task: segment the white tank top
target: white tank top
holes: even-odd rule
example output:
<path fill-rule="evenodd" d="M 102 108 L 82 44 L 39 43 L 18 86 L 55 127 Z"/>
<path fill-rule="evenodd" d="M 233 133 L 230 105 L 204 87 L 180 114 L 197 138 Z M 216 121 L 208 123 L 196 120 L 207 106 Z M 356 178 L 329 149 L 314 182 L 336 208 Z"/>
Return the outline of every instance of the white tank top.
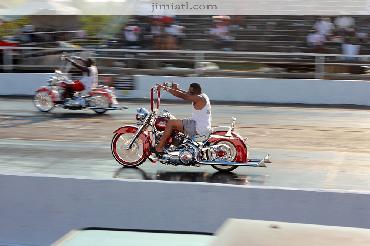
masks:
<path fill-rule="evenodd" d="M 82 75 L 84 75 L 81 81 L 84 85 L 85 86 L 85 90 L 89 91 L 93 88 L 97 87 L 98 85 L 98 71 L 96 66 L 90 66 L 92 67 L 88 67 L 89 71 L 89 74 L 85 73 Z"/>
<path fill-rule="evenodd" d="M 203 93 L 202 92 L 201 96 L 206 99 L 206 104 L 202 109 L 198 110 L 196 110 L 193 105 L 192 118 L 196 123 L 196 130 L 198 134 L 204 136 L 204 135 L 208 135 L 211 130 L 211 108 L 210 101 L 207 95 Z"/>

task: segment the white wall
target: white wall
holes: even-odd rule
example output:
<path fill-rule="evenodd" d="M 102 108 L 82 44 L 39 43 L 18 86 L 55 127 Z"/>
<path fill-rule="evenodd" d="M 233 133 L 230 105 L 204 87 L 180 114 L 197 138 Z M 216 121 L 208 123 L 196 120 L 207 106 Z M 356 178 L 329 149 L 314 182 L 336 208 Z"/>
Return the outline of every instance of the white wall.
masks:
<path fill-rule="evenodd" d="M 314 104 L 349 104 L 370 106 L 370 82 L 364 81 L 350 81 L 318 80 L 312 79 L 308 80 L 296 79 L 273 79 L 251 78 L 195 77 L 182 77 L 142 76 L 135 76 L 136 88 L 138 90 L 132 91 L 117 92 L 118 97 L 125 98 L 149 98 L 149 89 L 153 85 L 167 81 L 174 81 L 179 83 L 182 88 L 187 89 L 189 84 L 193 82 L 197 82 L 201 84 L 204 90 L 212 100 L 258 103 L 291 103 Z M 51 74 L 38 74 L 0 73 L 0 95 L 33 95 L 36 88 L 47 84 L 47 80 Z M 164 92 L 163 99 L 176 99 L 172 96 Z"/>
<path fill-rule="evenodd" d="M 317 191 L 264 187 L 257 187 L 154 181 L 113 180 L 95 180 L 57 177 L 0 175 L 0 245 L 7 243 L 26 245 L 48 245 L 67 232 L 73 229 L 89 227 L 106 227 L 110 228 L 195 231 L 213 232 L 228 218 L 234 218 L 291 222 L 354 227 L 370 228 L 370 193 L 354 193 L 327 191 Z"/>
<path fill-rule="evenodd" d="M 34 95 L 36 89 L 42 86 L 46 86 L 48 78 L 54 74 L 42 73 L 0 73 L 0 95 Z"/>
<path fill-rule="evenodd" d="M 315 104 L 344 104 L 365 105 L 370 106 L 370 83 L 365 81 L 346 81 L 324 80 L 308 79 L 310 80 L 294 79 L 277 79 L 243 78 L 233 78 L 189 77 L 172 77 L 150 76 L 136 76 L 135 79 L 137 83 L 137 90 L 130 97 L 139 98 L 149 97 L 149 88 L 157 83 L 168 81 L 174 81 L 178 83 L 187 90 L 189 84 L 193 82 L 200 83 L 205 92 L 207 93 L 211 100 L 248 102 L 255 103 L 292 103 Z M 164 98 L 175 98 L 165 93 Z"/>

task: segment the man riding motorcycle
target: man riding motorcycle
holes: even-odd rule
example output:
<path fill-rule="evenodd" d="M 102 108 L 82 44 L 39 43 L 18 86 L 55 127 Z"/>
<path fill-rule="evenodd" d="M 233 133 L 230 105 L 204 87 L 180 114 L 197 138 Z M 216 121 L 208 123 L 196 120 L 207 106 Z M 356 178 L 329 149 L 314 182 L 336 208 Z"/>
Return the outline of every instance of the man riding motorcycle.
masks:
<path fill-rule="evenodd" d="M 187 101 L 191 101 L 193 106 L 192 117 L 188 119 L 178 120 L 180 119 L 170 119 L 167 124 L 164 133 L 154 151 L 159 155 L 163 154 L 163 149 L 172 132 L 176 130 L 184 133 L 190 137 L 192 137 L 198 134 L 203 136 L 208 135 L 211 130 L 211 108 L 210 101 L 207 95 L 203 93 L 200 84 L 196 83 L 190 84 L 188 91 L 181 90 L 176 83 L 172 83 L 172 85 L 170 88 L 166 83 L 159 86 L 168 92 L 176 97 L 183 99 Z"/>
<path fill-rule="evenodd" d="M 74 66 L 83 72 L 83 76 L 80 81 L 81 81 L 84 86 L 84 90 L 81 92 L 81 96 L 87 96 L 92 89 L 98 86 L 98 70 L 95 64 L 96 64 L 94 60 L 90 58 L 84 59 L 80 57 L 74 56 L 73 55 L 72 59 L 68 57 L 64 57 L 64 59 L 68 61 Z M 85 106 L 86 101 L 83 97 L 79 97 L 77 101 L 81 106 Z M 76 60 L 82 61 L 83 64 L 80 64 L 75 61 Z"/>

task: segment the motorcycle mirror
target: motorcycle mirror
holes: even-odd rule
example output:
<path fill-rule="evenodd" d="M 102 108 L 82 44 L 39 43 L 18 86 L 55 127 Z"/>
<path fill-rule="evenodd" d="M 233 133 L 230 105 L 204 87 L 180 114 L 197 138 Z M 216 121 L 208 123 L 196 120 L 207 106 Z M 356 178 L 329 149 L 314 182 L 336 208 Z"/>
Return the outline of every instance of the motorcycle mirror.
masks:
<path fill-rule="evenodd" d="M 171 88 L 173 87 L 173 83 L 171 82 L 165 82 L 164 85 Z"/>

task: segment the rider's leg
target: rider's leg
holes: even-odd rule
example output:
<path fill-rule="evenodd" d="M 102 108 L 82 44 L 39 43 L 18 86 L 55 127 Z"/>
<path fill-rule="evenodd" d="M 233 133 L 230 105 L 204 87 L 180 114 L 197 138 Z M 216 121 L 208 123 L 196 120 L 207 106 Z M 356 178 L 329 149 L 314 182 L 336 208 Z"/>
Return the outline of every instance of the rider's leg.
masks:
<path fill-rule="evenodd" d="M 167 123 L 164 133 L 156 147 L 156 151 L 159 152 L 163 152 L 163 148 L 167 141 L 171 135 L 171 133 L 175 130 L 182 132 L 184 131 L 182 120 L 169 120 Z"/>

